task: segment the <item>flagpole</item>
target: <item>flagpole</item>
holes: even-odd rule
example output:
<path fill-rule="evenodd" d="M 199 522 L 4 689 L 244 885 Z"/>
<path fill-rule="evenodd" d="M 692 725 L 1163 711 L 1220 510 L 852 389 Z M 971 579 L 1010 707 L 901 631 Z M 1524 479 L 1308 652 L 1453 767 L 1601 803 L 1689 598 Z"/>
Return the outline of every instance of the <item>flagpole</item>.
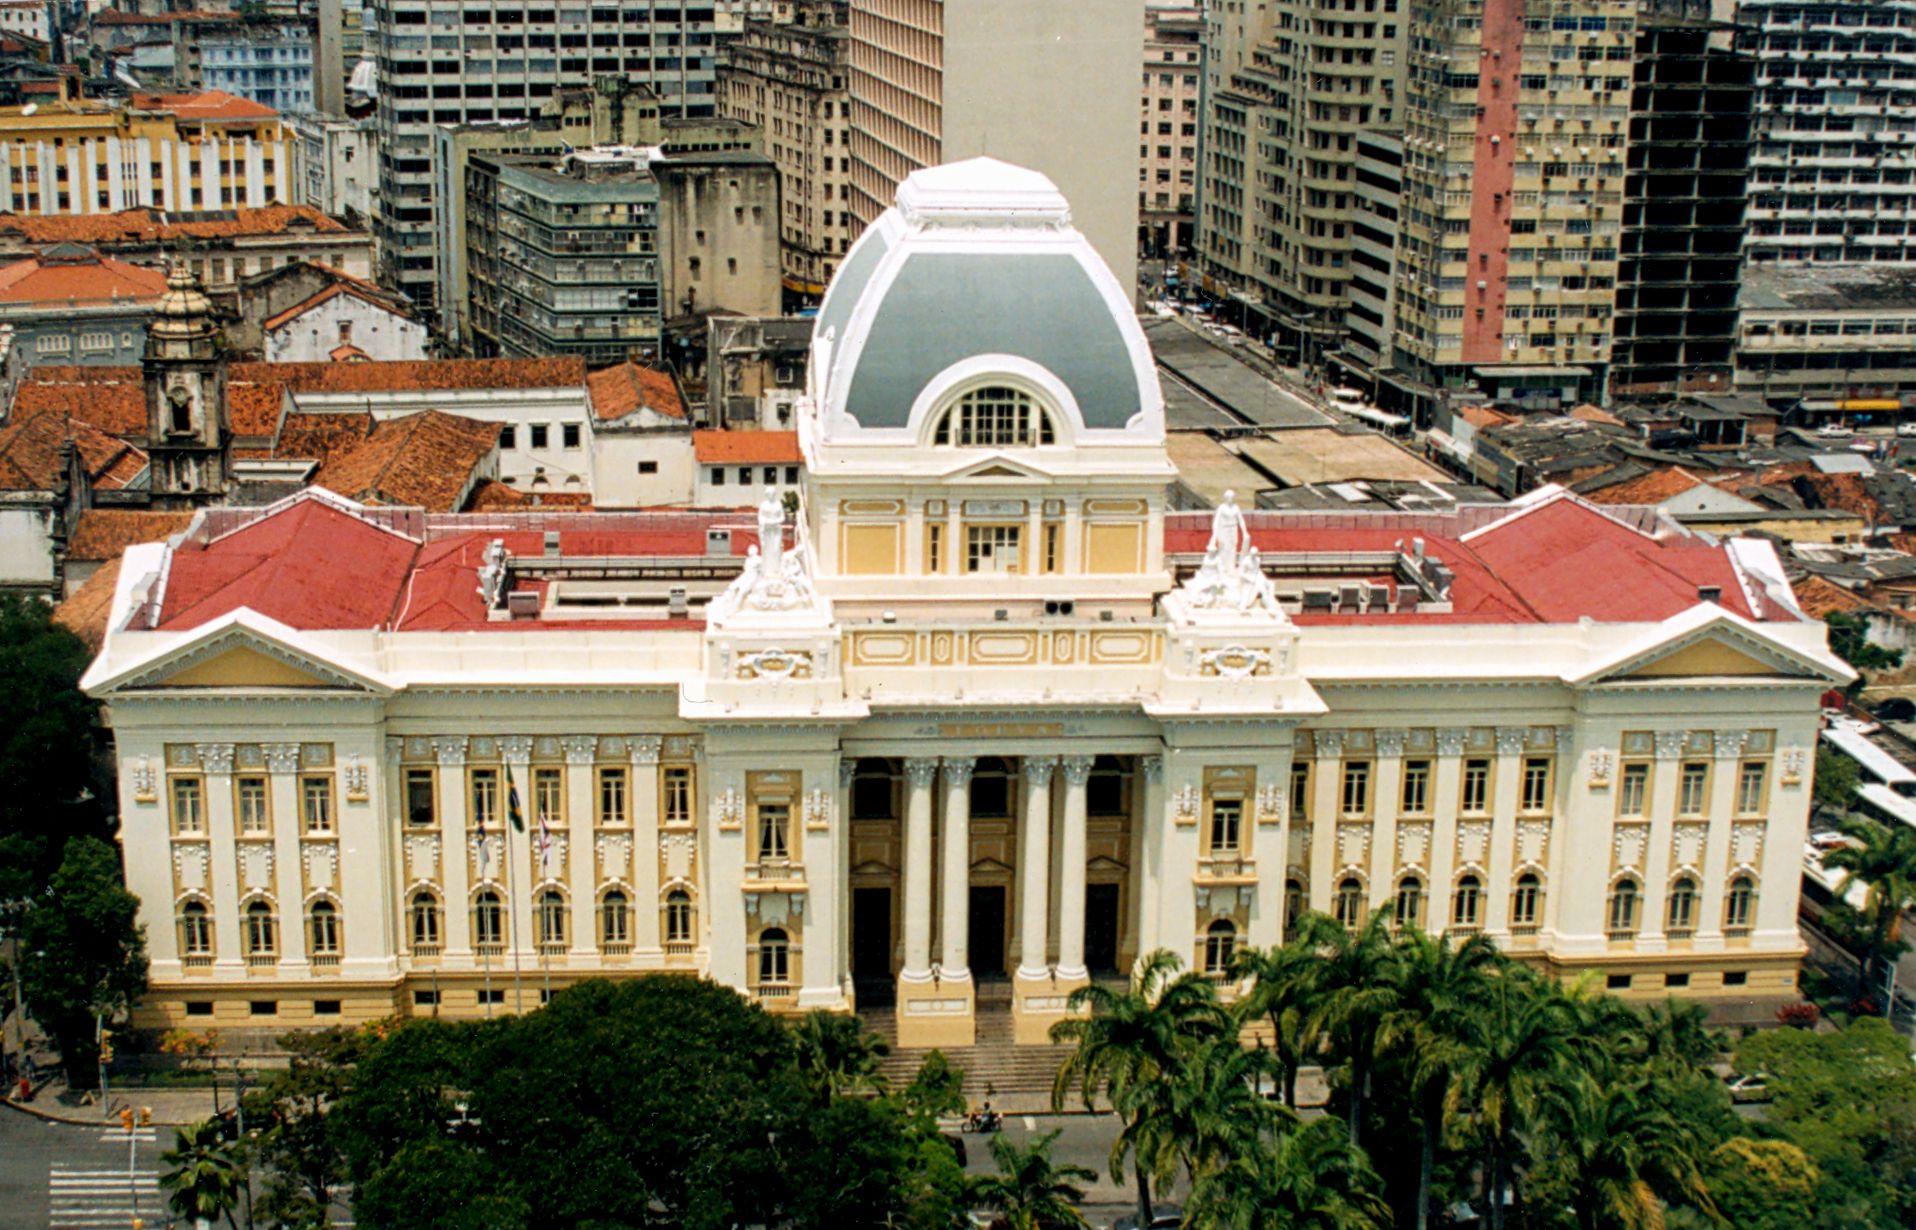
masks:
<path fill-rule="evenodd" d="M 512 948 L 515 1014 L 523 1015 L 523 1004 L 520 949 L 517 940 L 517 912 L 516 877 L 514 873 L 514 858 L 511 848 L 511 833 L 515 826 L 511 821 L 511 809 L 516 789 L 510 778 L 510 766 L 507 770 L 508 806 L 508 820 L 504 832 L 508 881 L 508 916 L 509 938 Z"/>

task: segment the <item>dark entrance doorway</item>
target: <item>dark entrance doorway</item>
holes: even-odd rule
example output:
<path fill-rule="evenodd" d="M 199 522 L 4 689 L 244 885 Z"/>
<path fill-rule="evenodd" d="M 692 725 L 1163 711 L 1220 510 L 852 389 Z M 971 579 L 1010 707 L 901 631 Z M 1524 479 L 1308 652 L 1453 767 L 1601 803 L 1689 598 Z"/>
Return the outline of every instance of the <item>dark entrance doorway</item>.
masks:
<path fill-rule="evenodd" d="M 852 930 L 851 959 L 853 976 L 856 980 L 889 983 L 893 974 L 891 963 L 892 890 L 888 887 L 862 887 L 852 889 Z"/>
<path fill-rule="evenodd" d="M 1116 973 L 1119 935 L 1119 884 L 1094 884 L 1086 885 L 1085 959 L 1091 973 Z"/>
<path fill-rule="evenodd" d="M 975 977 L 983 979 L 1000 978 L 1006 974 L 1006 914 L 1007 892 L 1006 887 L 972 885 L 969 889 L 969 965 Z"/>

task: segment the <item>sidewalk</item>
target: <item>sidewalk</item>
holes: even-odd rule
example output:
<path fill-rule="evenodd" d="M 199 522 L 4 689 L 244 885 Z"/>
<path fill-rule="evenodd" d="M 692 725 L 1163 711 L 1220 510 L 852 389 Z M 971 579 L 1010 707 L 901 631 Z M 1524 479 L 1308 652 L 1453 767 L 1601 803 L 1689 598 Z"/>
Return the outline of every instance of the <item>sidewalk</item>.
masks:
<path fill-rule="evenodd" d="M 16 1110 L 49 1121 L 89 1126 L 117 1126 L 119 1110 L 131 1107 L 137 1115 L 143 1108 L 150 1110 L 153 1125 L 180 1128 L 213 1117 L 213 1090 L 209 1087 L 166 1089 L 132 1087 L 121 1089 L 109 1084 L 107 1105 L 99 1105 L 97 1090 L 70 1098 L 64 1078 L 56 1073 L 36 1083 L 32 1100 L 24 1103 L 9 1095 L 4 1104 Z M 221 1086 L 220 1107 L 230 1109 L 233 1104 L 231 1083 Z M 79 1099 L 90 1094 L 92 1102 L 83 1102 Z"/>

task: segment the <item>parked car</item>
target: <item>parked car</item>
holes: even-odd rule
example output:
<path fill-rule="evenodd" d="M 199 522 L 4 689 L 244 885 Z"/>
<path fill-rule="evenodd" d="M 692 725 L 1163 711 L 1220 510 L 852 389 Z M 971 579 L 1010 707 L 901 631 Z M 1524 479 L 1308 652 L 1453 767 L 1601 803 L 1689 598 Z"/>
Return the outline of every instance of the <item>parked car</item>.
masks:
<path fill-rule="evenodd" d="M 1737 1076 L 1728 1082 L 1727 1087 L 1733 1103 L 1753 1103 L 1770 1101 L 1771 1095 L 1767 1088 L 1768 1073 L 1756 1073 Z"/>
<path fill-rule="evenodd" d="M 1916 421 L 1910 421 L 1901 423 L 1896 426 L 1895 434 L 1900 437 L 1916 437 Z"/>
<path fill-rule="evenodd" d="M 1178 1206 L 1166 1204 L 1155 1204 L 1153 1210 L 1153 1216 L 1145 1230 L 1176 1230 L 1183 1225 L 1182 1213 Z M 1140 1224 L 1136 1213 L 1131 1213 L 1120 1217 L 1114 1221 L 1112 1230 L 1140 1230 Z"/>
<path fill-rule="evenodd" d="M 1826 437 L 1846 437 L 1853 434 L 1852 429 L 1840 423 L 1833 422 L 1824 424 L 1816 429 L 1816 435 Z"/>

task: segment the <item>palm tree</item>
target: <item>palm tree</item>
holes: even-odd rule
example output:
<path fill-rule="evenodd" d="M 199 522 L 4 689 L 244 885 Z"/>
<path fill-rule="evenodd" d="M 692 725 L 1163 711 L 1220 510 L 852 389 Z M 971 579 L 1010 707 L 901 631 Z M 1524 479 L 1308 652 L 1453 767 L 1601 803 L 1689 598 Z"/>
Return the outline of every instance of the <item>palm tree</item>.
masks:
<path fill-rule="evenodd" d="M 1869 950 L 1865 955 L 1868 963 L 1895 958 L 1906 947 L 1900 936 L 1901 915 L 1916 902 L 1916 829 L 1904 824 L 1885 825 L 1863 816 L 1852 815 L 1838 821 L 1838 828 L 1853 841 L 1823 856 L 1824 868 L 1843 871 L 1867 885 L 1861 917 Z M 1886 1015 L 1894 1006 L 1886 1005 Z"/>
<path fill-rule="evenodd" d="M 1316 1027 L 1327 1037 L 1346 1068 L 1348 1079 L 1348 1131 L 1352 1145 L 1361 1144 L 1364 1104 L 1376 1055 L 1378 1029 L 1398 1002 L 1390 973 L 1394 955 L 1386 914 L 1378 910 L 1360 929 L 1352 930 L 1325 915 L 1309 915 L 1299 924 L 1302 943 L 1316 954 L 1321 998 L 1314 1016 Z"/>
<path fill-rule="evenodd" d="M 1076 1044 L 1056 1074 L 1052 1105 L 1060 1110 L 1075 1085 L 1087 1111 L 1101 1095 L 1126 1126 L 1113 1147 L 1110 1164 L 1113 1181 L 1121 1179 L 1125 1157 L 1132 1154 L 1141 1225 L 1151 1220 L 1150 1171 L 1159 1161 L 1132 1153 L 1139 1141 L 1157 1139 L 1138 1125 L 1160 1109 L 1163 1097 L 1154 1087 L 1157 1082 L 1175 1081 L 1187 1061 L 1188 1049 L 1222 1035 L 1234 1024 L 1218 1002 L 1214 985 L 1199 973 L 1180 973 L 1182 963 L 1175 953 L 1160 948 L 1142 959 L 1131 989 L 1121 992 L 1093 983 L 1074 990 L 1066 1001 L 1070 1016 L 1051 1027 L 1052 1041 Z"/>
<path fill-rule="evenodd" d="M 1304 1126 L 1295 1123 L 1269 1143 L 1238 1155 L 1230 1164 L 1208 1176 L 1194 1189 L 1187 1224 L 1201 1230 L 1379 1230 L 1392 1224 L 1388 1205 L 1379 1193 L 1380 1181 L 1361 1149 L 1351 1144 L 1341 1125 L 1332 1119 L 1320 1119 Z"/>
<path fill-rule="evenodd" d="M 1295 941 L 1262 949 L 1247 947 L 1239 950 L 1233 962 L 1233 976 L 1250 984 L 1236 1008 L 1246 1021 L 1262 1016 L 1269 1021 L 1272 1030 L 1271 1053 L 1278 1069 L 1284 1105 L 1295 1111 L 1297 1074 L 1315 1046 L 1314 1020 L 1320 994 L 1318 973 L 1322 967 L 1316 952 L 1305 943 Z"/>
<path fill-rule="evenodd" d="M 1576 1192 L 1575 1214 L 1580 1230 L 1664 1230 L 1664 1204 L 1657 1189 L 1714 1213 L 1698 1161 L 1704 1145 L 1695 1129 L 1658 1103 L 1645 1083 L 1603 1086 L 1584 1073 L 1553 1088 L 1544 1099 L 1549 1129 L 1547 1146 L 1554 1165 L 1565 1168 L 1568 1189 Z"/>
<path fill-rule="evenodd" d="M 1235 1028 L 1215 1037 L 1190 1044 L 1181 1068 L 1131 1090 L 1136 1113 L 1119 1136 L 1118 1151 L 1130 1151 L 1160 1186 L 1171 1181 L 1181 1165 L 1193 1185 L 1237 1154 L 1257 1147 L 1265 1130 L 1275 1124 L 1280 1114 L 1287 1122 L 1293 1117 L 1267 1101 L 1260 1091 L 1271 1072 L 1272 1060 L 1267 1050 L 1244 1047 Z"/>
<path fill-rule="evenodd" d="M 1093 1171 L 1076 1165 L 1053 1163 L 1049 1154 L 1062 1128 L 1020 1145 L 1003 1135 L 992 1136 L 989 1146 L 999 1173 L 974 1179 L 967 1190 L 971 1204 L 995 1210 L 1011 1230 L 1038 1230 L 1042 1227 L 1082 1227 L 1087 1224 L 1075 1206 L 1086 1194 L 1078 1184 L 1096 1178 Z"/>
<path fill-rule="evenodd" d="M 889 1052 L 889 1046 L 878 1034 L 864 1030 L 859 1018 L 817 1009 L 803 1017 L 792 1026 L 799 1068 L 820 1104 L 851 1093 L 884 1092 L 885 1083 L 878 1062 Z"/>
<path fill-rule="evenodd" d="M 1379 1050 L 1398 1059 L 1408 1080 L 1408 1093 L 1420 1117 L 1420 1149 L 1416 1204 L 1416 1226 L 1422 1230 L 1428 1225 L 1431 1186 L 1437 1145 L 1443 1136 L 1471 1028 L 1468 1016 L 1485 993 L 1489 971 L 1501 968 L 1503 961 L 1493 942 L 1477 934 L 1456 945 L 1412 927 L 1399 935 L 1392 975 L 1397 1002 L 1380 1024 L 1377 1036 Z"/>
<path fill-rule="evenodd" d="M 1503 1230 L 1504 1191 L 1518 1146 L 1519 1132 L 1538 1121 L 1544 1096 L 1592 1047 L 1582 1039 L 1578 1014 L 1561 992 L 1517 967 L 1508 967 L 1491 979 L 1477 1010 L 1461 1017 L 1467 1028 L 1455 1062 L 1461 1100 L 1469 1107 L 1484 1146 L 1484 1193 L 1491 1230 Z"/>
<path fill-rule="evenodd" d="M 174 1216 L 206 1222 L 223 1215 L 232 1230 L 237 1230 L 234 1214 L 247 1181 L 244 1156 L 238 1146 L 223 1140 L 218 1123 L 208 1120 L 177 1131 L 173 1148 L 161 1155 L 161 1164 L 167 1168 L 160 1176 L 160 1186 L 169 1193 L 168 1204 Z"/>
<path fill-rule="evenodd" d="M 1652 1004 L 1641 1012 L 1638 1049 L 1633 1058 L 1652 1068 L 1670 1072 L 1686 1073 L 1701 1070 L 1728 1047 L 1724 1032 L 1707 1027 L 1709 1009 L 1701 1003 L 1682 1001 L 1670 996 L 1662 1005 Z"/>

